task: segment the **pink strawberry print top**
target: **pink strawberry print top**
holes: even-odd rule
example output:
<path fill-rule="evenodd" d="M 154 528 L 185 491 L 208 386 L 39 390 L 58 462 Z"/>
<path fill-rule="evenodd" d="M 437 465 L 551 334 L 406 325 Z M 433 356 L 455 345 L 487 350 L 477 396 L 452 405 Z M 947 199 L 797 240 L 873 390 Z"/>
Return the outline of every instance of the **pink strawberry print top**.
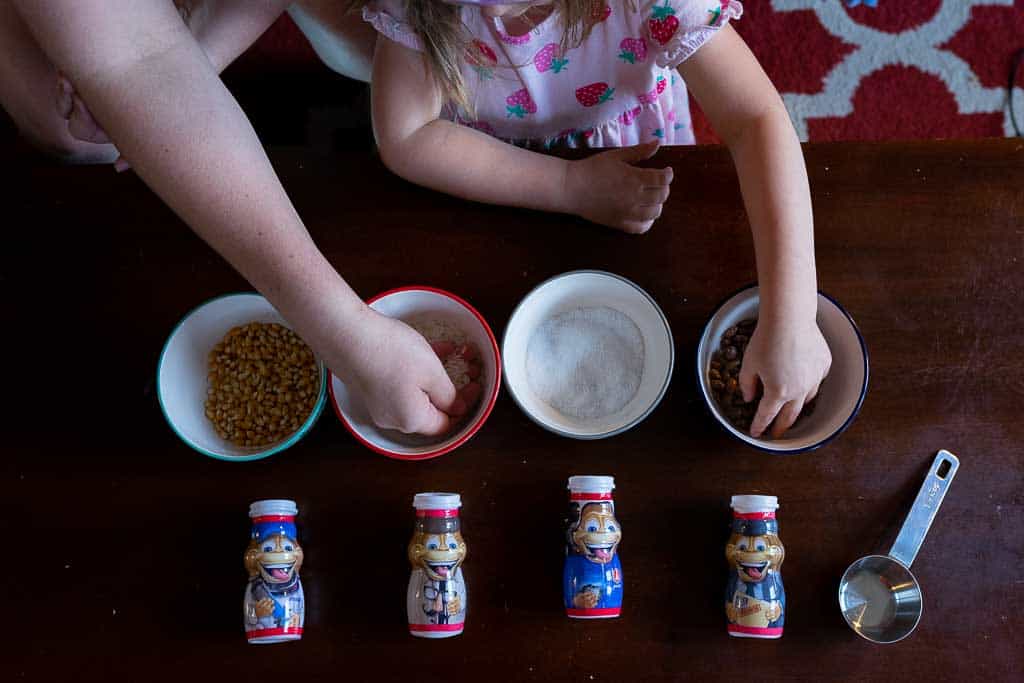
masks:
<path fill-rule="evenodd" d="M 477 7 L 461 6 L 461 18 L 473 39 L 461 68 L 475 113 L 448 111 L 445 117 L 522 146 L 622 147 L 660 139 L 663 144 L 694 144 L 686 87 L 675 70 L 730 20 L 741 16 L 743 9 L 738 0 L 640 0 L 639 9 L 634 9 L 631 0 L 612 0 L 583 44 L 560 55 L 562 27 L 557 10 L 524 36 L 507 35 L 500 18 L 484 17 Z M 421 41 L 404 19 L 403 0 L 374 0 L 363 9 L 363 16 L 379 33 L 411 49 L 422 51 Z"/>

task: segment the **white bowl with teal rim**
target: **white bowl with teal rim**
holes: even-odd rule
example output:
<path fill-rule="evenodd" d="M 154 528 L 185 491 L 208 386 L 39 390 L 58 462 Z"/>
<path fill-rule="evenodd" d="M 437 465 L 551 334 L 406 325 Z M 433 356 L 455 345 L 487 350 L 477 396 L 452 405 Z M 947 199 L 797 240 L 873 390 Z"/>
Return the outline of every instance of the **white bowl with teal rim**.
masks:
<path fill-rule="evenodd" d="M 278 443 L 258 448 L 247 448 L 236 445 L 220 437 L 204 412 L 208 386 L 208 354 L 232 328 L 254 322 L 273 323 L 291 327 L 265 298 L 256 293 L 235 293 L 211 299 L 188 313 L 171 332 L 161 353 L 157 373 L 157 394 L 163 414 L 173 431 L 189 446 L 200 453 L 217 459 L 236 462 L 256 460 L 276 454 L 294 445 L 313 427 L 322 412 L 326 402 L 327 370 L 322 361 L 318 360 L 320 384 L 314 408 L 301 427 Z"/>
<path fill-rule="evenodd" d="M 722 413 L 713 397 L 708 376 L 712 356 L 726 330 L 743 320 L 758 317 L 759 303 L 759 288 L 752 284 L 731 295 L 718 307 L 706 324 L 697 349 L 696 362 L 698 385 L 709 409 L 722 428 L 735 438 L 762 451 L 775 454 L 795 454 L 816 449 L 830 442 L 850 426 L 859 412 L 867 392 L 869 376 L 869 359 L 864 339 L 849 313 L 834 299 L 826 294 L 818 292 L 817 322 L 832 355 L 832 366 L 820 388 L 813 412 L 803 417 L 779 439 L 756 438 L 735 428 Z"/>
<path fill-rule="evenodd" d="M 651 296 L 632 281 L 612 273 L 596 270 L 578 270 L 561 274 L 542 282 L 526 295 L 513 312 L 503 336 L 502 354 L 506 387 L 516 403 L 531 420 L 551 432 L 570 438 L 589 440 L 611 437 L 638 425 L 657 407 L 668 388 L 674 367 L 674 341 L 667 318 Z M 568 415 L 545 402 L 531 387 L 527 366 L 528 350 L 532 335 L 548 318 L 580 309 L 599 307 L 609 308 L 628 317 L 637 326 L 643 349 L 642 370 L 638 387 L 630 399 L 616 411 L 603 417 L 582 419 Z"/>

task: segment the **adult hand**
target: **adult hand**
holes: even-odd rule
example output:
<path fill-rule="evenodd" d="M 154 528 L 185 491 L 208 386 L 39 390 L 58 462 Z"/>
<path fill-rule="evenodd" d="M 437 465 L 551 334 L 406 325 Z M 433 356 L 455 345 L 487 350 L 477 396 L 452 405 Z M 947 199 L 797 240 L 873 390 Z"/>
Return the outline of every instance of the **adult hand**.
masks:
<path fill-rule="evenodd" d="M 668 197 L 673 174 L 672 168 L 654 169 L 638 168 L 630 164 L 651 158 L 657 151 L 659 144 L 657 140 L 650 143 L 603 152 L 570 164 L 566 182 L 566 189 L 574 213 L 593 222 L 636 234 L 645 233 L 661 214 L 662 206 Z"/>
<path fill-rule="evenodd" d="M 356 351 L 347 366 L 350 370 L 345 380 L 361 397 L 374 423 L 382 428 L 427 435 L 439 435 L 450 431 L 453 417 L 460 417 L 468 408 L 467 398 L 472 398 L 471 383 L 459 394 L 446 373 L 437 354 L 426 339 L 406 324 L 368 309 L 356 336 Z M 479 384 L 475 395 L 479 397 Z"/>
<path fill-rule="evenodd" d="M 764 390 L 750 429 L 751 436 L 758 438 L 771 425 L 771 437 L 778 438 L 793 425 L 805 404 L 814 398 L 822 381 L 830 369 L 832 355 L 815 321 L 811 319 L 807 325 L 795 325 L 790 321 L 774 324 L 760 319 L 744 355 L 739 381 L 744 401 L 751 402 L 756 398 L 759 379 Z"/>

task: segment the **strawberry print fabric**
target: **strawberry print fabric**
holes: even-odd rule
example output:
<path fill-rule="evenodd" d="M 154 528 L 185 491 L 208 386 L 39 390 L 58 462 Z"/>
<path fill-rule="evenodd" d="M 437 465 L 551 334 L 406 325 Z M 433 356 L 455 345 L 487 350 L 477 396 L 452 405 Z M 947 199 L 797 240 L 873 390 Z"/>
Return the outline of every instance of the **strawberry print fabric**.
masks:
<path fill-rule="evenodd" d="M 476 7 L 461 6 L 461 19 L 472 36 L 462 67 L 474 111 L 447 111 L 445 117 L 507 141 L 527 147 L 622 147 L 658 139 L 664 144 L 695 144 L 685 84 L 675 69 L 731 20 L 740 17 L 744 8 L 735 0 L 642 0 L 637 8 L 630 0 L 612 0 L 601 12 L 589 37 L 581 45 L 562 54 L 559 46 L 563 29 L 557 11 L 524 35 L 508 35 L 500 18 L 485 18 Z M 421 43 L 405 20 L 402 0 L 376 0 L 364 8 L 363 16 L 380 34 L 411 49 L 422 51 Z"/>

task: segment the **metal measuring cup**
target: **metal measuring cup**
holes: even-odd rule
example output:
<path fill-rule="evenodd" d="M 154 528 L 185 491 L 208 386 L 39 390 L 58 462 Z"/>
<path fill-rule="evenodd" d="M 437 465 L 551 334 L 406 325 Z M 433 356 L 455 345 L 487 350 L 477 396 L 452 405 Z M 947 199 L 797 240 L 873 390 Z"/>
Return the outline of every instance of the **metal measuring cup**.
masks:
<path fill-rule="evenodd" d="M 914 560 L 959 465 L 959 459 L 948 451 L 940 450 L 888 555 L 869 555 L 858 560 L 848 567 L 840 582 L 838 596 L 841 612 L 848 625 L 859 635 L 872 642 L 882 644 L 894 643 L 906 637 L 916 628 L 922 613 L 922 593 L 919 585 L 909 568 Z"/>

